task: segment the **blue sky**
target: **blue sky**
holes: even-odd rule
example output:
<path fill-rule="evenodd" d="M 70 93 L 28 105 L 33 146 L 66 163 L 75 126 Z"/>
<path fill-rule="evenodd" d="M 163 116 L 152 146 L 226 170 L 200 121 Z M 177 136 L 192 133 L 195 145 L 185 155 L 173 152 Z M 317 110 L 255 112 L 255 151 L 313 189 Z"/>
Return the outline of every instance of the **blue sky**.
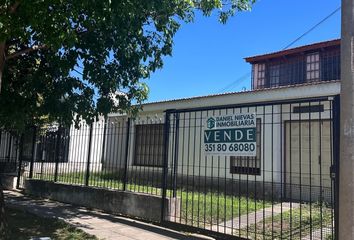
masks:
<path fill-rule="evenodd" d="M 244 57 L 280 50 L 302 34 L 340 6 L 340 0 L 258 0 L 251 11 L 239 13 L 224 25 L 220 24 L 214 16 L 207 18 L 196 14 L 195 22 L 190 24 L 184 24 L 176 35 L 174 41 L 173 56 L 164 58 L 164 67 L 156 72 L 146 81 L 150 88 L 149 102 L 154 101 L 212 94 L 228 91 L 238 91 L 243 88 L 250 89 L 250 77 L 243 77 L 252 70 L 250 65 L 244 61 Z M 315 42 L 338 38 L 340 37 L 340 12 L 337 13 L 293 46 L 297 46 Z"/>

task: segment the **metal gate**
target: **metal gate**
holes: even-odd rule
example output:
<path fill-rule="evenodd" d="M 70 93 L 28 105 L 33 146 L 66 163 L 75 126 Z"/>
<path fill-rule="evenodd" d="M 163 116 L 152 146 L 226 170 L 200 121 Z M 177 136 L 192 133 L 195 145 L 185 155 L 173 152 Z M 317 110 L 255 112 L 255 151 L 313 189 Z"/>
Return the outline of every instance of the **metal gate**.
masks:
<path fill-rule="evenodd" d="M 240 239 L 336 239 L 337 210 L 336 205 L 338 194 L 337 190 L 339 143 L 339 96 L 286 101 L 233 105 L 217 107 L 175 110 L 166 110 L 164 145 L 163 198 L 177 198 L 177 203 L 166 209 L 162 200 L 162 217 L 165 224 L 188 230 L 203 232 L 221 237 Z M 247 119 L 251 119 L 252 126 L 247 129 Z M 245 138 L 246 133 L 249 138 Z"/>

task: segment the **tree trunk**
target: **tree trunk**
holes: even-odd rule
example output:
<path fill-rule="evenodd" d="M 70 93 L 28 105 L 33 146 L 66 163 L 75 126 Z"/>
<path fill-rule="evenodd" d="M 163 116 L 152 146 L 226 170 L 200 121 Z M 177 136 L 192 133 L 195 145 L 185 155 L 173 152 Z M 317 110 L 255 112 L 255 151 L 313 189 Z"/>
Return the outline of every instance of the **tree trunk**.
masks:
<path fill-rule="evenodd" d="M 1 93 L 2 79 L 3 71 L 5 64 L 5 41 L 1 42 L 0 43 L 0 95 Z"/>
<path fill-rule="evenodd" d="M 6 236 L 7 226 L 7 222 L 5 216 L 5 205 L 4 198 L 3 189 L 1 181 L 1 177 L 0 179 L 0 239 L 4 239 Z"/>

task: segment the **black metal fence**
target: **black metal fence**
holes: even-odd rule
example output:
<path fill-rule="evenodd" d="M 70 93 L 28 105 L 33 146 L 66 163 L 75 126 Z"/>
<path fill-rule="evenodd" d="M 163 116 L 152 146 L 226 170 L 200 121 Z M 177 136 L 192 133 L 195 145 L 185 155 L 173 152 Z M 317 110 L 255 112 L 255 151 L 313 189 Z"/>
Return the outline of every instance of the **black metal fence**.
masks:
<path fill-rule="evenodd" d="M 161 195 L 163 161 L 163 145 L 162 136 L 163 130 L 159 124 L 154 124 L 148 129 L 139 129 L 139 121 L 123 117 L 118 119 L 101 120 L 90 125 L 84 124 L 78 129 L 72 126 L 68 128 L 56 126 L 49 128 L 34 128 L 24 134 L 23 143 L 24 148 L 22 156 L 19 160 L 24 168 L 19 186 L 23 188 L 24 178 L 31 178 L 70 184 L 82 185 L 120 190 L 126 190 L 157 195 Z M 136 144 L 145 146 L 136 148 Z M 134 142 L 137 135 L 139 142 Z"/>
<path fill-rule="evenodd" d="M 335 182 L 338 166 L 338 98 L 324 98 L 266 103 L 236 105 L 230 106 L 167 111 L 166 125 L 169 130 L 166 134 L 167 143 L 170 147 L 166 149 L 165 178 L 171 177 L 174 181 L 166 181 L 163 196 L 179 198 L 181 205 L 168 211 L 173 214 L 171 223 L 193 229 L 202 229 L 210 233 L 215 232 L 246 239 L 335 239 L 335 231 L 336 215 L 335 206 L 337 194 Z M 222 136 L 228 128 L 221 123 L 227 119 L 236 119 L 236 116 L 254 114 L 256 121 L 253 140 L 256 147 L 253 154 L 242 154 L 241 147 L 246 148 L 248 143 L 230 144 L 230 136 L 225 140 Z M 210 144 L 208 140 L 208 119 L 220 120 L 222 128 L 212 135 L 220 141 Z M 237 129 L 237 123 L 231 129 Z"/>
<path fill-rule="evenodd" d="M 168 212 L 169 216 L 161 212 L 161 221 L 166 225 L 237 239 L 336 239 L 336 219 L 337 187 L 338 151 L 339 97 L 329 97 L 236 105 L 191 109 L 169 110 L 162 114 L 153 114 L 144 113 L 134 119 L 123 116 L 113 116 L 89 125 L 83 124 L 80 129 L 55 126 L 44 128 L 33 128 L 21 137 L 14 137 L 18 151 L 20 187 L 26 177 L 68 184 L 72 184 L 157 195 L 163 198 L 174 198 L 178 201 Z M 247 117 L 254 119 L 247 129 L 239 125 L 246 124 Z M 161 201 L 161 209 L 165 209 L 164 201 Z M 237 134 L 248 134 L 247 138 Z M 9 141 L 2 140 L 1 146 Z"/>
<path fill-rule="evenodd" d="M 12 174 L 16 175 L 18 167 L 18 160 L 17 162 L 18 154 L 18 139 L 12 132 L 0 131 L 0 173 Z"/>

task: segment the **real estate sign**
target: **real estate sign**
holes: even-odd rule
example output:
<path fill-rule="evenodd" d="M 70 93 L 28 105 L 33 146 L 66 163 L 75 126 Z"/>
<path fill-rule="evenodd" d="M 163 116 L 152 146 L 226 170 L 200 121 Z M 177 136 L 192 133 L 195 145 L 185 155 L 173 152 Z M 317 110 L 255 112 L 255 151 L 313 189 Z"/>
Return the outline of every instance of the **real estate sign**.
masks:
<path fill-rule="evenodd" d="M 256 156 L 256 113 L 243 113 L 241 114 L 232 114 L 213 116 L 207 116 L 204 131 L 204 150 L 205 154 L 210 155 L 244 156 Z"/>

